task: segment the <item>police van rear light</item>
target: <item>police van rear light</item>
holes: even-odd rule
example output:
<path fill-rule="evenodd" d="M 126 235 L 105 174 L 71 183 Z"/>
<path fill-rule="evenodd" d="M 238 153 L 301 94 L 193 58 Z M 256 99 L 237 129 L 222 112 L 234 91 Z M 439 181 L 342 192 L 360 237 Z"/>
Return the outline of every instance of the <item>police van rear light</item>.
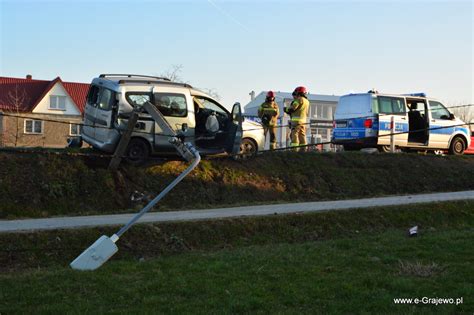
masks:
<path fill-rule="evenodd" d="M 364 122 L 364 127 L 367 128 L 372 128 L 373 124 L 373 123 L 372 119 L 366 119 Z"/>

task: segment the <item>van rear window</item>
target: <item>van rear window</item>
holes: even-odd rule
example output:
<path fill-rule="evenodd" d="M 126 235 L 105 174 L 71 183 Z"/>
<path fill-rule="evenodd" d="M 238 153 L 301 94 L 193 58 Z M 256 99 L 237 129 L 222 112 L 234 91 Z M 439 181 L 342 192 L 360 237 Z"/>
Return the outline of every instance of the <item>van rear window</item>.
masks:
<path fill-rule="evenodd" d="M 375 101 L 374 108 L 374 112 L 378 113 L 389 114 L 406 114 L 406 109 L 405 102 L 403 98 L 390 97 L 382 96 L 378 96 L 376 100 L 373 101 Z"/>

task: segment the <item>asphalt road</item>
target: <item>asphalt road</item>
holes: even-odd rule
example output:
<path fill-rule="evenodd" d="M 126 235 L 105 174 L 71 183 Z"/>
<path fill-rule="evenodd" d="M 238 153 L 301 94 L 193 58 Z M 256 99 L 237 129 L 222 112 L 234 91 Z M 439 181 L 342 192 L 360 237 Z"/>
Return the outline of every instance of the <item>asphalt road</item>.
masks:
<path fill-rule="evenodd" d="M 474 190 L 456 192 L 412 195 L 346 200 L 281 204 L 254 206 L 212 209 L 206 210 L 194 210 L 146 213 L 137 223 L 154 222 L 186 221 L 230 218 L 252 216 L 259 216 L 308 212 L 330 211 L 347 209 L 414 204 L 446 201 L 467 200 L 474 200 Z M 0 220 L 0 233 L 11 232 L 30 232 L 36 230 L 66 229 L 113 225 L 122 225 L 127 223 L 136 213 L 128 214 L 89 216 L 61 217 L 42 219 L 8 220 Z"/>

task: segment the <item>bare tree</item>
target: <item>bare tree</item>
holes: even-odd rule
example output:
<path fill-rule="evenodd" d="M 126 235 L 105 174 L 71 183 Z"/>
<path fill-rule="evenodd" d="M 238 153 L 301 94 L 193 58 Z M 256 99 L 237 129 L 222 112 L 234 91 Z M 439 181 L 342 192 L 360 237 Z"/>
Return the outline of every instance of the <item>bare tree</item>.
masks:
<path fill-rule="evenodd" d="M 167 70 L 159 76 L 165 77 L 169 79 L 174 82 L 184 83 L 181 77 L 181 74 L 180 74 L 183 68 L 183 66 L 182 64 L 176 65 L 172 65 L 170 69 Z"/>
<path fill-rule="evenodd" d="M 448 107 L 457 117 L 465 122 L 469 123 L 470 121 L 474 119 L 474 109 L 473 111 L 474 104 L 469 104 L 465 103 L 467 104 L 452 105 L 452 108 Z"/>
<path fill-rule="evenodd" d="M 161 77 L 165 77 L 169 79 L 174 82 L 183 83 L 189 83 L 188 81 L 184 81 L 181 76 L 181 73 L 183 69 L 183 65 L 179 63 L 179 65 L 175 64 L 170 67 L 171 68 L 167 70 L 160 75 Z M 220 96 L 215 89 L 207 88 L 202 88 L 201 90 L 209 95 L 213 98 L 219 101 L 221 100 Z"/>
<path fill-rule="evenodd" d="M 221 100 L 220 96 L 216 90 L 211 88 L 203 88 L 202 90 L 213 98 L 219 101 Z"/>
<path fill-rule="evenodd" d="M 15 122 L 16 127 L 14 131 L 8 131 L 13 134 L 14 140 L 14 144 L 15 148 L 18 144 L 18 140 L 20 135 L 21 126 L 21 122 L 19 117 L 20 113 L 20 109 L 22 109 L 25 105 L 29 99 L 25 89 L 20 89 L 19 85 L 15 85 L 15 88 L 11 91 L 8 92 L 8 102 L 10 110 L 16 113 Z"/>

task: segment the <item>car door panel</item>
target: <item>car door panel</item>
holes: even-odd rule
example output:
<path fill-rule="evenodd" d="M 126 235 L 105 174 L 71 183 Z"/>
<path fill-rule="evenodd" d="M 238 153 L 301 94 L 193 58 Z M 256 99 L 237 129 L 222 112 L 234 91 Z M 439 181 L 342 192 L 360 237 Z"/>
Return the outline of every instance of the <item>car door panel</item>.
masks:
<path fill-rule="evenodd" d="M 228 130 L 228 135 L 226 141 L 226 152 L 232 155 L 238 154 L 240 151 L 240 147 L 242 139 L 243 130 L 242 127 L 242 123 L 243 119 L 241 106 L 240 103 L 235 103 L 232 110 L 231 115 L 231 119 L 229 123 Z"/>
<path fill-rule="evenodd" d="M 444 106 L 440 103 L 436 101 L 429 101 L 429 119 L 430 117 L 429 147 L 438 148 L 448 148 L 451 136 L 454 132 L 455 127 L 449 127 L 454 124 L 450 118 L 450 114 Z"/>
<path fill-rule="evenodd" d="M 95 137 L 100 143 L 105 144 L 113 144 L 117 142 L 119 138 L 119 134 L 117 130 L 113 126 L 114 114 L 114 110 L 116 106 L 117 101 L 115 92 L 111 90 L 105 88 L 101 88 L 99 97 L 99 101 L 96 108 L 95 123 Z"/>
<path fill-rule="evenodd" d="M 394 140 L 396 146 L 406 146 L 408 141 L 408 120 L 405 100 L 402 98 L 379 96 L 377 100 L 378 100 L 379 123 L 378 140 L 378 145 L 390 145 L 392 129 L 391 126 L 393 116 L 395 131 Z"/>

